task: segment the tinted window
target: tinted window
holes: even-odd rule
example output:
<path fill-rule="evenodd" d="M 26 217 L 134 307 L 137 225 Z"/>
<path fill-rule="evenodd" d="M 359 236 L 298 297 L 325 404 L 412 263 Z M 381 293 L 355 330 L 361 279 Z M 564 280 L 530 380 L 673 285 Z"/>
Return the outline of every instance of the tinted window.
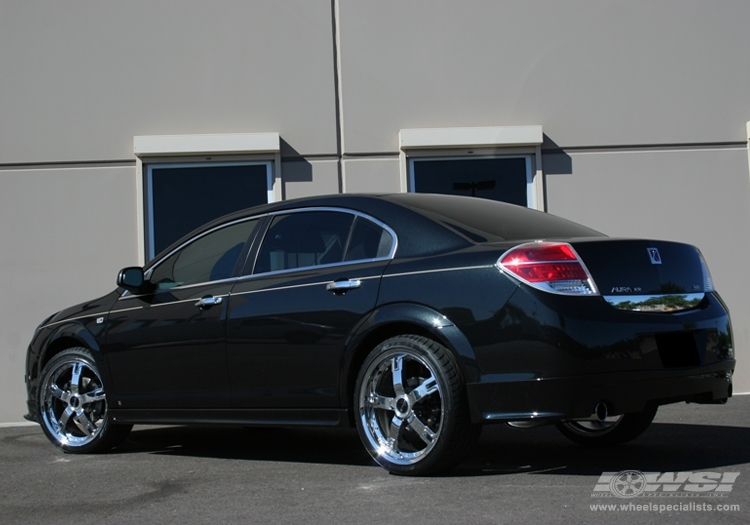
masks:
<path fill-rule="evenodd" d="M 148 212 L 147 216 L 149 244 L 148 257 L 153 258 L 183 236 L 212 220 L 235 211 L 266 203 L 268 192 L 268 163 L 256 164 L 243 164 L 192 166 L 158 165 L 150 166 L 148 172 Z"/>
<path fill-rule="evenodd" d="M 212 232 L 194 241 L 170 256 L 155 268 L 150 277 L 151 282 L 157 284 L 159 289 L 171 288 L 175 286 L 199 283 L 223 279 L 231 277 L 235 266 L 246 242 L 259 223 L 259 219 L 255 219 L 235 224 Z"/>
<path fill-rule="evenodd" d="M 353 214 L 334 212 L 321 212 L 296 213 L 276 216 L 273 220 L 265 237 L 259 254 L 254 273 L 260 273 L 343 262 L 344 250 L 354 218 Z"/>
<path fill-rule="evenodd" d="M 383 228 L 371 221 L 361 217 L 357 217 L 345 259 L 347 261 L 352 261 L 379 258 L 389 256 L 393 242 L 392 236 Z"/>
<path fill-rule="evenodd" d="M 431 193 L 473 196 L 527 206 L 527 190 L 528 184 L 526 158 L 491 158 L 469 159 L 413 160 L 414 191 L 421 193 Z"/>

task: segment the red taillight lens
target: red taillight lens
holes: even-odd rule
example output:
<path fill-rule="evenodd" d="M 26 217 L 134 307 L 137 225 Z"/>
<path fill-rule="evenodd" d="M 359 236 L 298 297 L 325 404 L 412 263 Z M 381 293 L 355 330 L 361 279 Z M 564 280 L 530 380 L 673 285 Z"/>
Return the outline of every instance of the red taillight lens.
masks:
<path fill-rule="evenodd" d="M 572 246 L 566 243 L 538 242 L 518 246 L 505 253 L 498 261 L 499 268 L 536 288 L 553 293 L 569 295 L 599 295 L 593 280 Z"/>

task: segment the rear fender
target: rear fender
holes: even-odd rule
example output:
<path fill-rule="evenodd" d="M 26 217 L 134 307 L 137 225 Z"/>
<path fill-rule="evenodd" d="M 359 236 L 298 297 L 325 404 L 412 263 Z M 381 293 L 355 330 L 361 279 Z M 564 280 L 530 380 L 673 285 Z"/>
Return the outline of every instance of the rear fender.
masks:
<path fill-rule="evenodd" d="M 412 303 L 396 303 L 382 306 L 373 311 L 355 330 L 348 342 L 343 364 L 342 382 L 340 392 L 344 397 L 341 401 L 343 406 L 351 406 L 354 393 L 354 385 L 360 367 L 372 349 L 385 339 L 402 334 L 415 334 L 430 337 L 444 346 L 453 354 L 462 372 L 466 383 L 479 381 L 480 374 L 474 351 L 465 335 L 446 317 L 439 312 L 423 305 Z"/>

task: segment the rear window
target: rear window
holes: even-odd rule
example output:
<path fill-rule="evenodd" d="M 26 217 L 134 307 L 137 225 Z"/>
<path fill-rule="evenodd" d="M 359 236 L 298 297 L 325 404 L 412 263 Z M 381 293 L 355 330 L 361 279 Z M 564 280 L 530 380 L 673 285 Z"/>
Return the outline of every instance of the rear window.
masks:
<path fill-rule="evenodd" d="M 388 197 L 392 201 L 409 207 L 477 243 L 538 239 L 585 237 L 601 237 L 606 235 L 568 220 L 524 207 L 482 198 L 417 193 L 392 195 Z"/>

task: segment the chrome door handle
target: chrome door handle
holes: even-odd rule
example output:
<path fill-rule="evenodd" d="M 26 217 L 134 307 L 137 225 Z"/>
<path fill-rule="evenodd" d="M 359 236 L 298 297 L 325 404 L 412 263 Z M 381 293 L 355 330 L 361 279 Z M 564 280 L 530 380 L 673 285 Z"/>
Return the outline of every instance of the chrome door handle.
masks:
<path fill-rule="evenodd" d="M 223 297 L 219 297 L 207 296 L 209 297 L 204 297 L 199 300 L 194 305 L 199 308 L 203 308 L 221 304 L 223 301 Z"/>
<path fill-rule="evenodd" d="M 336 294 L 344 293 L 349 290 L 361 287 L 361 281 L 358 279 L 353 279 L 351 280 L 344 280 L 334 281 L 327 284 L 326 289 Z"/>

